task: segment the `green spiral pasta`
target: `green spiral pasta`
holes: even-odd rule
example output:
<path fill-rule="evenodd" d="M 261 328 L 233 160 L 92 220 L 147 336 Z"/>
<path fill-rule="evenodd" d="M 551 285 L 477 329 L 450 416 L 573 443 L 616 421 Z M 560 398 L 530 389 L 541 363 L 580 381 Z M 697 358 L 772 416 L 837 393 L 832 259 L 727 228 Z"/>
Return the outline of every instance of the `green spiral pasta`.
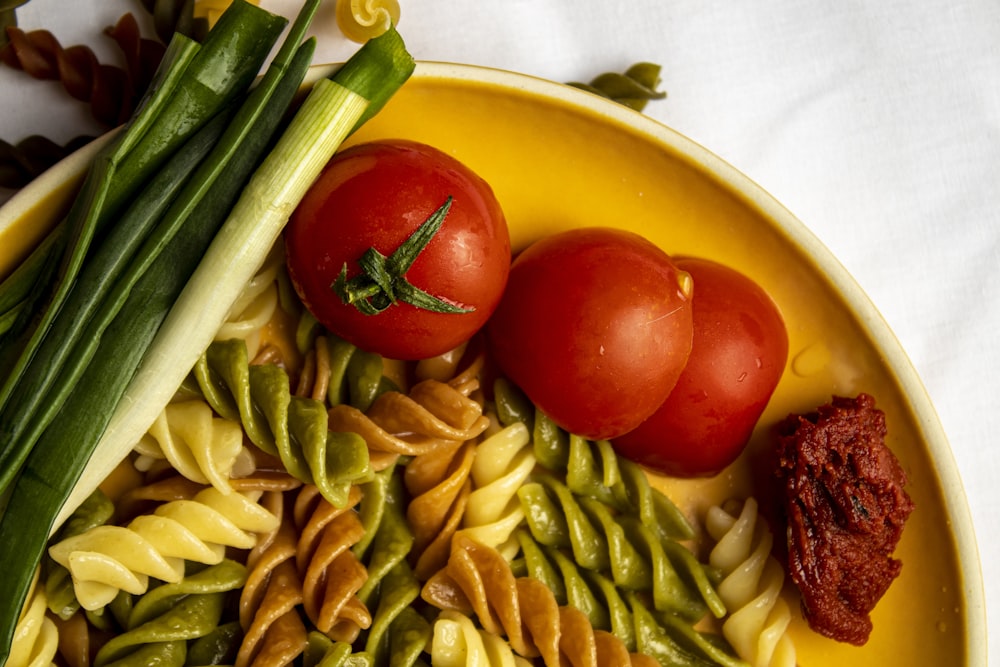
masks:
<path fill-rule="evenodd" d="M 219 626 L 228 593 L 242 587 L 246 577 L 246 569 L 236 561 L 224 560 L 217 564 L 188 575 L 177 582 L 160 586 L 139 597 L 120 596 L 111 610 L 123 631 L 112 638 L 100 648 L 94 660 L 95 667 L 110 665 L 184 664 L 188 641 L 207 636 Z"/>
<path fill-rule="evenodd" d="M 354 432 L 330 432 L 326 406 L 323 402 L 291 395 L 287 373 L 276 365 L 250 365 L 246 345 L 241 339 L 213 342 L 194 368 L 194 375 L 201 393 L 212 408 L 224 418 L 239 422 L 253 444 L 263 451 L 279 458 L 289 474 L 305 483 L 314 484 L 331 504 L 342 507 L 346 504 L 352 484 L 369 480 L 372 474 L 366 442 Z"/>
<path fill-rule="evenodd" d="M 588 83 L 570 82 L 568 85 L 599 95 L 638 111 L 642 111 L 650 100 L 664 99 L 667 93 L 657 90 L 660 80 L 661 66 L 652 63 L 640 62 L 632 65 L 624 73 L 606 72 L 599 75 Z"/>
<path fill-rule="evenodd" d="M 651 594 L 632 590 L 621 590 L 612 580 L 597 572 L 585 570 L 580 564 L 557 549 L 541 545 L 523 531 L 519 536 L 523 549 L 526 574 L 542 582 L 555 593 L 557 601 L 580 610 L 594 627 L 609 631 L 622 640 L 628 649 L 657 658 L 661 664 L 678 665 L 720 665 L 728 667 L 746 667 L 744 663 L 723 648 L 717 636 L 696 631 L 690 621 L 671 609 L 655 610 L 647 602 Z"/>
<path fill-rule="evenodd" d="M 691 525 L 676 505 L 662 492 L 652 487 L 639 465 L 616 455 L 609 441 L 590 441 L 576 435 L 567 433 L 531 404 L 520 390 L 509 382 L 502 379 L 494 383 L 494 394 L 500 423 L 509 424 L 521 421 L 531 428 L 534 452 L 539 465 L 552 472 L 564 474 L 569 488 L 575 494 L 593 498 L 614 508 L 620 512 L 637 516 L 642 523 L 662 537 L 678 540 L 689 540 L 695 535 Z"/>

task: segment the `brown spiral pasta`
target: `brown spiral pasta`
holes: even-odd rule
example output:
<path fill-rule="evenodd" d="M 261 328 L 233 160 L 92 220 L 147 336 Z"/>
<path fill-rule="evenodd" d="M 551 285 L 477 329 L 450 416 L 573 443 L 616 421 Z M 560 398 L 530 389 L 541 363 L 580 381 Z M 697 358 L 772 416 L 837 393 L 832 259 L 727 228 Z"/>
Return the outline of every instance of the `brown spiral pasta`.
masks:
<path fill-rule="evenodd" d="M 372 615 L 357 594 L 368 578 L 367 570 L 352 551 L 352 547 L 364 536 L 365 529 L 355 509 L 361 499 L 361 489 L 356 486 L 352 487 L 347 504 L 342 508 L 335 507 L 323 498 L 316 486 L 306 485 L 298 492 L 293 512 L 299 534 L 296 552 L 296 561 L 303 585 L 303 602 L 306 615 L 318 630 L 335 641 L 354 642 L 362 630 L 371 626 Z"/>
<path fill-rule="evenodd" d="M 26 185 L 50 167 L 76 150 L 93 140 L 92 136 L 80 135 L 61 145 L 41 135 L 31 135 L 13 145 L 0 139 L 0 188 L 16 190 Z"/>
<path fill-rule="evenodd" d="M 18 69 L 37 79 L 59 81 L 70 96 L 78 100 L 89 103 L 93 117 L 105 126 L 117 126 L 130 117 L 163 55 L 164 47 L 160 42 L 142 38 L 134 14 L 124 14 L 116 25 L 107 29 L 106 34 L 116 42 L 125 57 L 125 68 L 102 64 L 92 50 L 84 45 L 63 47 L 51 32 L 41 29 L 27 32 L 15 27 L 7 27 L 9 42 L 0 52 L 0 61 L 10 67 Z"/>
<path fill-rule="evenodd" d="M 446 567 L 433 575 L 423 586 L 421 597 L 434 607 L 472 614 L 487 633 L 506 637 L 515 653 L 527 658 L 541 657 L 546 667 L 557 667 L 566 664 L 582 667 L 596 667 L 600 665 L 645 666 L 658 664 L 649 657 L 630 653 L 620 639 L 608 632 L 595 629 L 582 611 L 570 606 L 560 606 L 551 590 L 539 580 L 529 577 L 516 577 L 510 565 L 496 549 L 484 546 L 461 534 L 457 534 L 452 541 L 452 548 Z"/>
<path fill-rule="evenodd" d="M 247 558 L 248 578 L 240 597 L 239 608 L 240 624 L 245 633 L 235 662 L 236 667 L 279 665 L 286 665 L 304 652 L 308 643 L 307 630 L 297 610 L 303 599 L 303 588 L 296 566 L 297 538 L 283 494 L 269 491 L 260 502 L 272 513 L 283 518 L 276 530 L 262 536 Z"/>
<path fill-rule="evenodd" d="M 407 519 L 414 534 L 414 543 L 410 553 L 410 561 L 417 580 L 423 581 L 447 563 L 452 538 L 460 527 L 471 492 L 470 475 L 475 454 L 475 444 L 471 441 L 458 443 L 452 448 L 416 457 L 405 466 L 404 483 L 412 499 L 406 508 Z"/>
<path fill-rule="evenodd" d="M 387 392 L 378 397 L 366 413 L 345 404 L 334 406 L 329 412 L 329 430 L 358 433 L 368 444 L 371 465 L 374 470 L 382 470 L 396 462 L 400 456 L 418 456 L 453 447 L 455 443 L 474 439 L 489 426 L 489 419 L 482 414 L 482 406 L 465 393 L 478 385 L 468 382 L 460 391 L 450 384 L 432 380 L 426 380 L 415 385 L 408 394 L 393 391 Z"/>

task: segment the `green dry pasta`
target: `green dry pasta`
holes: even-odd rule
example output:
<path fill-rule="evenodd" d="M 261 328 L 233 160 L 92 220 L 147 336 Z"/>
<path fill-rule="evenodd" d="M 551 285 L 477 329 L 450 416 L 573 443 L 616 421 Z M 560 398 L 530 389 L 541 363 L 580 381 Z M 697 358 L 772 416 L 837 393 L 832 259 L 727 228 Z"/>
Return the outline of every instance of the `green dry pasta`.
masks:
<path fill-rule="evenodd" d="M 112 610 L 124 632 L 115 636 L 100 648 L 94 661 L 95 667 L 102 667 L 109 664 L 121 665 L 184 664 L 188 641 L 207 636 L 219 626 L 228 593 L 242 587 L 246 579 L 246 568 L 232 560 L 226 560 L 192 574 L 176 583 L 159 586 L 136 598 L 121 593 Z M 175 662 L 179 654 L 181 662 Z"/>
<path fill-rule="evenodd" d="M 232 339 L 213 343 L 195 366 L 194 377 L 204 398 L 219 416 L 241 423 L 253 444 L 265 452 L 279 457 L 288 472 L 301 481 L 316 485 L 326 500 L 336 507 L 344 507 L 352 484 L 369 481 L 373 475 L 369 462 L 367 444 L 358 434 L 328 431 L 327 405 L 315 399 L 292 396 L 287 373 L 276 365 L 250 365 L 244 340 Z"/>
<path fill-rule="evenodd" d="M 659 90 L 661 67 L 653 63 L 639 62 L 632 65 L 623 73 L 605 72 L 592 79 L 589 83 L 571 82 L 568 85 L 596 94 L 638 111 L 642 111 L 650 100 L 665 99 L 666 93 Z"/>
<path fill-rule="evenodd" d="M 657 658 L 663 665 L 745 667 L 745 663 L 730 654 L 716 635 L 695 630 L 691 622 L 672 612 L 650 609 L 645 601 L 647 596 L 639 591 L 623 590 L 609 578 L 600 573 L 586 570 L 575 560 L 558 549 L 541 544 L 524 530 L 518 536 L 523 549 L 523 568 L 526 575 L 540 580 L 555 592 L 558 603 L 571 605 L 584 613 L 595 628 L 611 632 L 620 638 L 629 650 L 642 652 Z"/>

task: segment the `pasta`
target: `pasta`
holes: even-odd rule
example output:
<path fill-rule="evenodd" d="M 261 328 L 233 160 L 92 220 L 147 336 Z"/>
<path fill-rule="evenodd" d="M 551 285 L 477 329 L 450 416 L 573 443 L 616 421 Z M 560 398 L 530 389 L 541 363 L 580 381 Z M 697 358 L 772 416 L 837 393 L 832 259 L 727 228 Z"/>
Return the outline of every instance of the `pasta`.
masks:
<path fill-rule="evenodd" d="M 600 74 L 588 83 L 572 82 L 567 84 L 609 99 L 641 112 L 650 100 L 666 98 L 666 93 L 656 89 L 660 81 L 660 66 L 651 63 L 641 62 L 632 65 L 624 73 L 608 72 Z"/>
<path fill-rule="evenodd" d="M 430 651 L 432 664 L 437 667 L 530 667 L 531 663 L 522 657 L 515 655 L 508 645 L 497 637 L 478 629 L 468 617 L 451 610 L 443 610 L 434 622 L 433 635 Z"/>
<path fill-rule="evenodd" d="M 539 465 L 552 472 L 564 474 L 567 486 L 575 494 L 596 499 L 618 510 L 638 516 L 643 524 L 662 537 L 683 540 L 692 539 L 694 532 L 688 521 L 673 502 L 664 494 L 651 486 L 648 479 L 637 464 L 617 456 L 608 441 L 590 441 L 564 431 L 527 401 L 519 389 L 501 379 L 494 386 L 498 416 L 502 424 L 510 424 L 521 420 L 531 428 L 534 452 Z"/>
<path fill-rule="evenodd" d="M 730 613 L 723 625 L 723 634 L 739 655 L 749 662 L 752 667 L 795 667 L 795 649 L 786 632 L 791 616 L 787 603 L 779 597 L 785 577 L 781 566 L 771 555 L 772 535 L 766 524 L 759 519 L 756 501 L 750 497 L 735 511 L 719 506 L 709 508 L 705 523 L 706 530 L 715 542 L 709 557 L 709 563 L 720 570 L 724 577 L 717 588 Z"/>
<path fill-rule="evenodd" d="M 364 526 L 353 508 L 361 501 L 360 487 L 353 487 L 346 508 L 338 508 L 331 505 L 321 497 L 315 486 L 306 486 L 299 491 L 294 508 L 295 522 L 300 532 L 296 550 L 296 563 L 303 582 L 303 599 L 306 614 L 319 631 L 335 640 L 351 643 L 357 638 L 361 630 L 371 626 L 371 613 L 356 595 L 368 578 L 367 570 L 352 550 L 364 533 Z"/>
<path fill-rule="evenodd" d="M 54 622 L 46 616 L 47 601 L 44 589 L 37 587 L 37 577 L 33 586 L 34 592 L 28 596 L 28 602 L 15 628 L 11 649 L 6 662 L 7 667 L 41 667 L 52 664 L 58 648 L 58 630 Z"/>
<path fill-rule="evenodd" d="M 385 32 L 392 26 L 398 23 L 400 15 L 400 8 L 397 0 L 336 0 L 335 14 L 338 27 L 349 40 L 361 43 L 378 36 Z"/>
<path fill-rule="evenodd" d="M 472 488 L 463 518 L 461 532 L 482 544 L 496 548 L 509 560 L 514 558 L 519 547 L 513 532 L 525 521 L 525 514 L 517 494 L 534 470 L 536 462 L 531 446 L 530 434 L 523 423 L 517 422 L 489 435 L 477 446 L 471 469 Z"/>
<path fill-rule="evenodd" d="M 222 561 L 226 547 L 249 549 L 256 541 L 254 533 L 272 531 L 279 519 L 259 506 L 251 496 L 238 493 L 224 494 L 209 486 L 190 500 L 176 500 L 160 506 L 151 514 L 138 516 L 127 526 L 101 525 L 53 544 L 49 550 L 50 558 L 70 572 L 77 600 L 84 609 L 93 610 L 107 605 L 122 591 L 134 594 L 146 593 L 150 577 L 167 582 L 180 582 L 184 577 L 184 560 L 214 565 Z"/>
<path fill-rule="evenodd" d="M 52 33 L 46 30 L 25 31 L 11 26 L 7 32 L 10 41 L 0 52 L 0 60 L 10 67 L 20 69 L 34 78 L 59 81 L 68 94 L 78 100 L 89 103 L 92 114 L 96 120 L 109 127 L 118 125 L 126 120 L 134 110 L 164 52 L 163 43 L 141 38 L 136 18 L 129 13 L 122 16 L 118 23 L 106 32 L 116 42 L 127 60 L 124 68 L 101 64 L 91 48 L 81 45 L 63 47 Z"/>
<path fill-rule="evenodd" d="M 245 581 L 246 569 L 232 560 L 223 560 L 217 564 L 184 577 L 176 583 L 164 584 L 135 599 L 113 606 L 112 613 L 123 631 L 110 639 L 97 652 L 93 665 L 99 667 L 129 657 L 133 664 L 183 664 L 188 641 L 207 636 L 218 628 L 223 612 L 226 594 L 241 587 Z"/>
<path fill-rule="evenodd" d="M 50 167 L 76 150 L 93 140 L 93 136 L 83 135 L 77 136 L 62 145 L 40 135 L 31 135 L 14 144 L 0 140 L 0 189 L 16 190 L 26 185 Z"/>
<path fill-rule="evenodd" d="M 248 665 L 286 665 L 305 650 L 307 643 L 307 631 L 297 611 L 297 606 L 303 602 L 303 589 L 295 563 L 297 548 L 297 537 L 286 508 L 283 493 L 267 493 L 265 501 L 272 513 L 285 519 L 271 531 L 264 535 L 247 557 L 248 576 L 239 599 L 239 622 L 243 635 L 234 664 L 240 667 Z"/>
<path fill-rule="evenodd" d="M 534 577 L 516 577 L 505 559 L 496 550 L 478 544 L 464 535 L 456 535 L 447 567 L 425 584 L 422 590 L 422 599 L 441 609 L 473 614 L 487 634 L 506 637 L 513 652 L 524 658 L 540 657 L 547 667 L 556 667 L 562 664 L 563 656 L 573 665 L 644 664 L 649 662 L 633 663 L 628 650 L 616 636 L 606 631 L 596 630 L 584 613 L 575 607 L 559 604 L 549 587 Z M 627 663 L 613 662 L 623 656 L 629 658 Z"/>
<path fill-rule="evenodd" d="M 144 458 L 136 459 L 136 466 L 141 469 L 150 465 L 145 459 L 155 460 L 164 459 L 178 472 L 190 480 L 202 484 L 210 484 L 223 493 L 229 493 L 232 488 L 229 480 L 234 476 L 234 470 L 242 454 L 246 459 L 243 443 L 243 431 L 238 423 L 216 417 L 207 403 L 200 400 L 187 400 L 169 403 L 136 446 L 136 451 Z"/>
<path fill-rule="evenodd" d="M 268 454 L 278 457 L 288 473 L 305 483 L 314 484 L 331 504 L 343 507 L 352 484 L 370 478 L 371 469 L 367 447 L 361 436 L 345 431 L 334 432 L 324 404 L 316 400 L 294 396 L 290 392 L 289 379 L 284 370 L 274 365 L 251 366 L 249 362 L 246 344 L 240 339 L 213 342 L 195 367 L 194 374 L 199 388 L 213 410 L 225 418 L 241 423 L 246 434 L 256 447 Z"/>

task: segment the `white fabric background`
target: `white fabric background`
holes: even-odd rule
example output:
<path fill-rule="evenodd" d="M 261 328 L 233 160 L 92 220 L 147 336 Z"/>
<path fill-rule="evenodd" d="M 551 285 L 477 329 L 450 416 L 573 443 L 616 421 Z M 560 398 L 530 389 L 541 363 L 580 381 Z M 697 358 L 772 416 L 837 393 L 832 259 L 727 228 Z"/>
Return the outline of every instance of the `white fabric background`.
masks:
<path fill-rule="evenodd" d="M 977 528 L 989 607 L 1000 603 L 1000 540 L 997 536 L 1000 409 L 1000 211 L 1000 4 L 993 0 L 899 0 L 826 2 L 821 0 L 633 0 L 629 3 L 591 0 L 402 0 L 401 32 L 417 59 L 488 65 L 560 81 L 585 80 L 604 70 L 621 70 L 639 59 L 661 63 L 668 99 L 650 104 L 645 112 L 705 146 L 760 183 L 801 219 L 851 272 L 894 329 L 928 389 L 951 442 Z M 54 85 L 36 84 L 0 68 L 0 136 L 9 141 L 38 132 L 65 139 L 88 127 L 86 112 L 67 103 Z M 100 31 L 130 9 L 142 15 L 135 0 L 33 0 L 18 11 L 22 28 L 49 27 L 64 45 L 101 43 Z M 320 61 L 342 61 L 355 47 L 336 32 L 330 0 L 316 21 Z M 299 0 L 263 0 L 263 6 L 293 15 Z M 991 645 L 1000 646 L 1000 625 L 993 623 Z"/>

